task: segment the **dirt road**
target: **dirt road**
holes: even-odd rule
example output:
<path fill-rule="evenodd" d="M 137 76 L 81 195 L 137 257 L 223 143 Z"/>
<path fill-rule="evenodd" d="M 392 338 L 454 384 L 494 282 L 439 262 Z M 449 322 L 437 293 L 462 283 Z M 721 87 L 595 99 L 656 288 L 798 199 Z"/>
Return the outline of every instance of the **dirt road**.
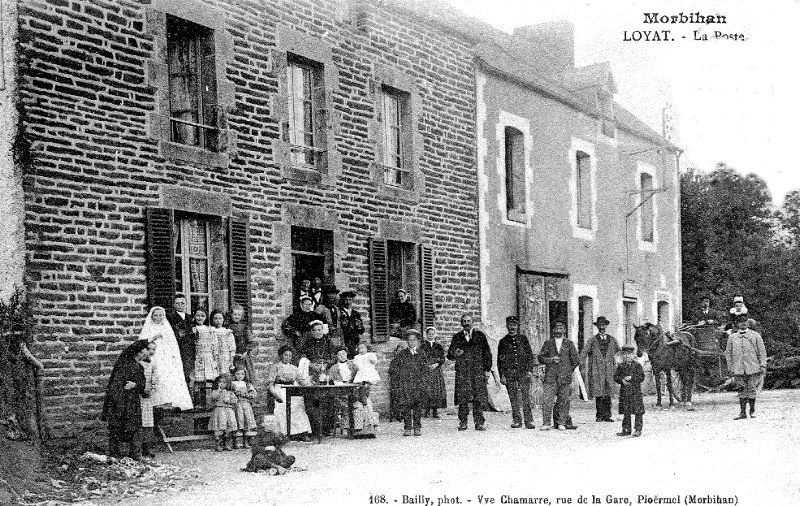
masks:
<path fill-rule="evenodd" d="M 760 394 L 757 419 L 733 421 L 739 407 L 734 393 L 697 395 L 694 413 L 683 410 L 658 411 L 651 407 L 655 399 L 647 397 L 644 436 L 637 439 L 615 437 L 621 423 L 594 423 L 594 403 L 575 402 L 572 409 L 578 431 L 538 431 L 541 415 L 534 413 L 538 430 L 510 429 L 510 414 L 488 413 L 488 431 L 456 431 L 457 419 L 452 413 L 437 421 L 424 419 L 422 437 L 402 437 L 401 423 L 383 423 L 377 440 L 325 440 L 322 444 L 292 443 L 286 449 L 305 470 L 278 477 L 240 472 L 249 457 L 244 450 L 231 452 L 189 451 L 159 455 L 165 463 L 197 468 L 206 484 L 175 496 L 160 495 L 117 502 L 125 506 L 242 504 L 287 505 L 314 504 L 334 505 L 409 504 L 436 506 L 447 504 L 532 504 L 538 499 L 560 504 L 593 504 L 686 504 L 692 495 L 708 504 L 726 504 L 726 498 L 745 506 L 800 504 L 800 391 L 771 391 Z"/>

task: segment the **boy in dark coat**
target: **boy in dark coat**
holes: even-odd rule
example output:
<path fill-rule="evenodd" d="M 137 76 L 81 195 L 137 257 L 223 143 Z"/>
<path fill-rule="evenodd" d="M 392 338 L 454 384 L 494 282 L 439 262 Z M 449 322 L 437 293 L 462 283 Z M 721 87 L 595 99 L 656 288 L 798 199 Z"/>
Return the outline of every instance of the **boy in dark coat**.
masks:
<path fill-rule="evenodd" d="M 426 385 L 426 375 L 428 360 L 427 356 L 420 348 L 420 333 L 414 330 L 408 330 L 406 336 L 408 347 L 400 351 L 393 361 L 394 375 L 391 381 L 398 381 L 397 393 L 398 397 L 397 401 L 400 405 L 403 413 L 404 427 L 404 436 L 410 436 L 413 430 L 414 436 L 421 436 L 421 417 L 427 396 Z"/>
<path fill-rule="evenodd" d="M 512 415 L 513 419 L 512 428 L 520 428 L 524 419 L 525 427 L 529 429 L 535 429 L 532 416 L 530 397 L 530 384 L 533 377 L 535 362 L 528 339 L 518 333 L 518 321 L 516 316 L 510 316 L 505 320 L 508 334 L 499 341 L 497 365 L 500 376 L 500 380 L 507 388 L 512 408 Z M 522 416 L 520 412 L 520 403 L 522 408 Z"/>
<path fill-rule="evenodd" d="M 622 430 L 616 436 L 626 436 L 631 435 L 631 414 L 635 414 L 634 430 L 633 437 L 641 436 L 643 425 L 644 404 L 641 389 L 641 384 L 644 380 L 644 374 L 642 366 L 634 360 L 634 348 L 630 346 L 623 346 L 621 350 L 623 354 L 623 362 L 617 368 L 614 375 L 614 381 L 621 385 L 619 396 L 619 413 L 624 415 L 622 423 Z"/>

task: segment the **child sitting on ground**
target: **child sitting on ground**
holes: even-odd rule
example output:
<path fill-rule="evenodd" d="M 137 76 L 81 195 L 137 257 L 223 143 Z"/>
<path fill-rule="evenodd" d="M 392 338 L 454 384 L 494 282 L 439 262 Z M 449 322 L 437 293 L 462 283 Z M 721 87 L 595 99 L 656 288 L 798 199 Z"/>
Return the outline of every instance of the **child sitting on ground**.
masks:
<path fill-rule="evenodd" d="M 284 453 L 281 447 L 288 442 L 288 438 L 281 433 L 274 416 L 268 415 L 264 417 L 264 426 L 260 428 L 252 444 L 252 456 L 245 469 L 250 472 L 256 472 L 260 470 L 267 470 L 274 468 L 280 471 L 288 468 L 293 465 L 295 461 L 295 457 Z"/>
<path fill-rule="evenodd" d="M 215 451 L 229 450 L 233 450 L 233 441 L 238 428 L 235 410 L 237 403 L 237 399 L 232 389 L 232 383 L 230 374 L 222 374 L 215 381 L 214 388 L 210 396 L 214 406 L 211 416 L 209 420 L 208 429 L 214 432 L 216 444 Z"/>
<path fill-rule="evenodd" d="M 622 430 L 616 436 L 626 436 L 631 435 L 631 414 L 635 415 L 633 438 L 641 436 L 643 425 L 644 406 L 641 388 L 641 384 L 644 380 L 644 372 L 642 367 L 634 358 L 634 346 L 623 346 L 621 350 L 623 357 L 623 361 L 617 368 L 614 375 L 614 381 L 621 385 L 619 396 L 619 413 L 624 415 L 622 423 Z"/>

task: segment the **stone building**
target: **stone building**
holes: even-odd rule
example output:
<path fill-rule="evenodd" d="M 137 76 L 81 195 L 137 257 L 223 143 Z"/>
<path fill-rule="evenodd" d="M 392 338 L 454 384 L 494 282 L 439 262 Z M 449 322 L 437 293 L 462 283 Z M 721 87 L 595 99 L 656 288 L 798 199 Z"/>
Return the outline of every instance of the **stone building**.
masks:
<path fill-rule="evenodd" d="M 633 343 L 633 326 L 649 321 L 673 327 L 681 313 L 679 185 L 676 148 L 613 100 L 617 85 L 607 63 L 575 68 L 572 25 L 568 22 L 556 22 L 516 29 L 506 45 L 483 43 L 476 50 L 477 125 L 481 247 L 481 289 L 483 321 L 496 340 L 505 334 L 504 316 L 519 313 L 522 328 L 537 350 L 548 336 L 550 321 L 557 318 L 567 322 L 569 334 L 579 348 L 597 331 L 591 323 L 601 314 L 612 321 L 608 331 L 622 343 Z"/>
<path fill-rule="evenodd" d="M 354 306 L 364 315 L 368 338 L 382 355 L 379 369 L 386 378 L 386 354 L 397 346 L 389 334 L 387 307 L 395 288 L 407 288 L 423 322 L 453 331 L 462 311 L 479 312 L 477 177 L 474 166 L 475 98 L 472 47 L 488 27 L 436 5 L 422 6 L 412 2 L 155 0 L 151 2 L 88 0 L 14 1 L 18 31 L 18 99 L 25 111 L 24 128 L 36 162 L 24 174 L 26 277 L 36 325 L 35 351 L 45 362 L 43 387 L 49 424 L 57 437 L 101 425 L 98 416 L 111 366 L 119 352 L 137 336 L 149 305 L 171 306 L 175 292 L 186 294 L 192 307 L 228 309 L 235 301 L 245 306 L 258 345 L 257 370 L 263 371 L 283 342 L 279 324 L 291 311 L 300 278 L 317 276 L 358 293 Z M 386 409 L 386 385 L 376 390 L 378 409 Z"/>
<path fill-rule="evenodd" d="M 657 135 L 613 102 L 614 82 L 606 67 L 573 68 L 570 39 L 529 28 L 511 37 L 435 1 L 265 0 L 3 0 L 2 142 L 16 142 L 21 159 L 0 154 L 0 186 L 14 196 L 3 203 L 2 279 L 26 284 L 36 326 L 33 350 L 44 361 L 43 384 L 45 410 L 52 435 L 67 436 L 100 426 L 99 413 L 109 372 L 120 351 L 137 336 L 149 306 L 171 306 L 176 292 L 187 296 L 190 311 L 201 308 L 228 310 L 235 302 L 243 305 L 258 345 L 256 372 L 262 374 L 284 340 L 279 326 L 293 310 L 301 280 L 317 277 L 357 293 L 355 308 L 362 313 L 383 379 L 397 339 L 390 335 L 388 306 L 397 287 L 407 289 L 420 317 L 417 326 L 436 324 L 446 344 L 463 312 L 480 314 L 492 337 L 499 338 L 504 316 L 517 312 L 517 286 L 537 290 L 539 313 L 520 305 L 543 337 L 545 292 L 571 320 L 573 335 L 601 312 L 618 322 L 647 316 L 680 314 L 676 171 Z M 372 390 L 379 411 L 387 411 L 387 381 Z M 650 189 L 658 190 L 648 206 L 624 217 Z M 452 367 L 445 373 L 452 393 Z M 628 195 L 642 183 L 646 192 Z"/>

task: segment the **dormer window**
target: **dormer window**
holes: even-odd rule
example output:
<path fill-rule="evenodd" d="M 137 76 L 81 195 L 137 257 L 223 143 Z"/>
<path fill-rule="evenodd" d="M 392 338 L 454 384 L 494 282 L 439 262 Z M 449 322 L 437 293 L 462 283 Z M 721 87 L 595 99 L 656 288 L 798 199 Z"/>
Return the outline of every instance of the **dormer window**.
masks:
<path fill-rule="evenodd" d="M 601 118 L 601 131 L 605 136 L 613 138 L 616 136 L 616 126 L 614 118 L 614 106 L 613 95 L 604 89 L 600 89 L 598 92 L 598 106 Z"/>

